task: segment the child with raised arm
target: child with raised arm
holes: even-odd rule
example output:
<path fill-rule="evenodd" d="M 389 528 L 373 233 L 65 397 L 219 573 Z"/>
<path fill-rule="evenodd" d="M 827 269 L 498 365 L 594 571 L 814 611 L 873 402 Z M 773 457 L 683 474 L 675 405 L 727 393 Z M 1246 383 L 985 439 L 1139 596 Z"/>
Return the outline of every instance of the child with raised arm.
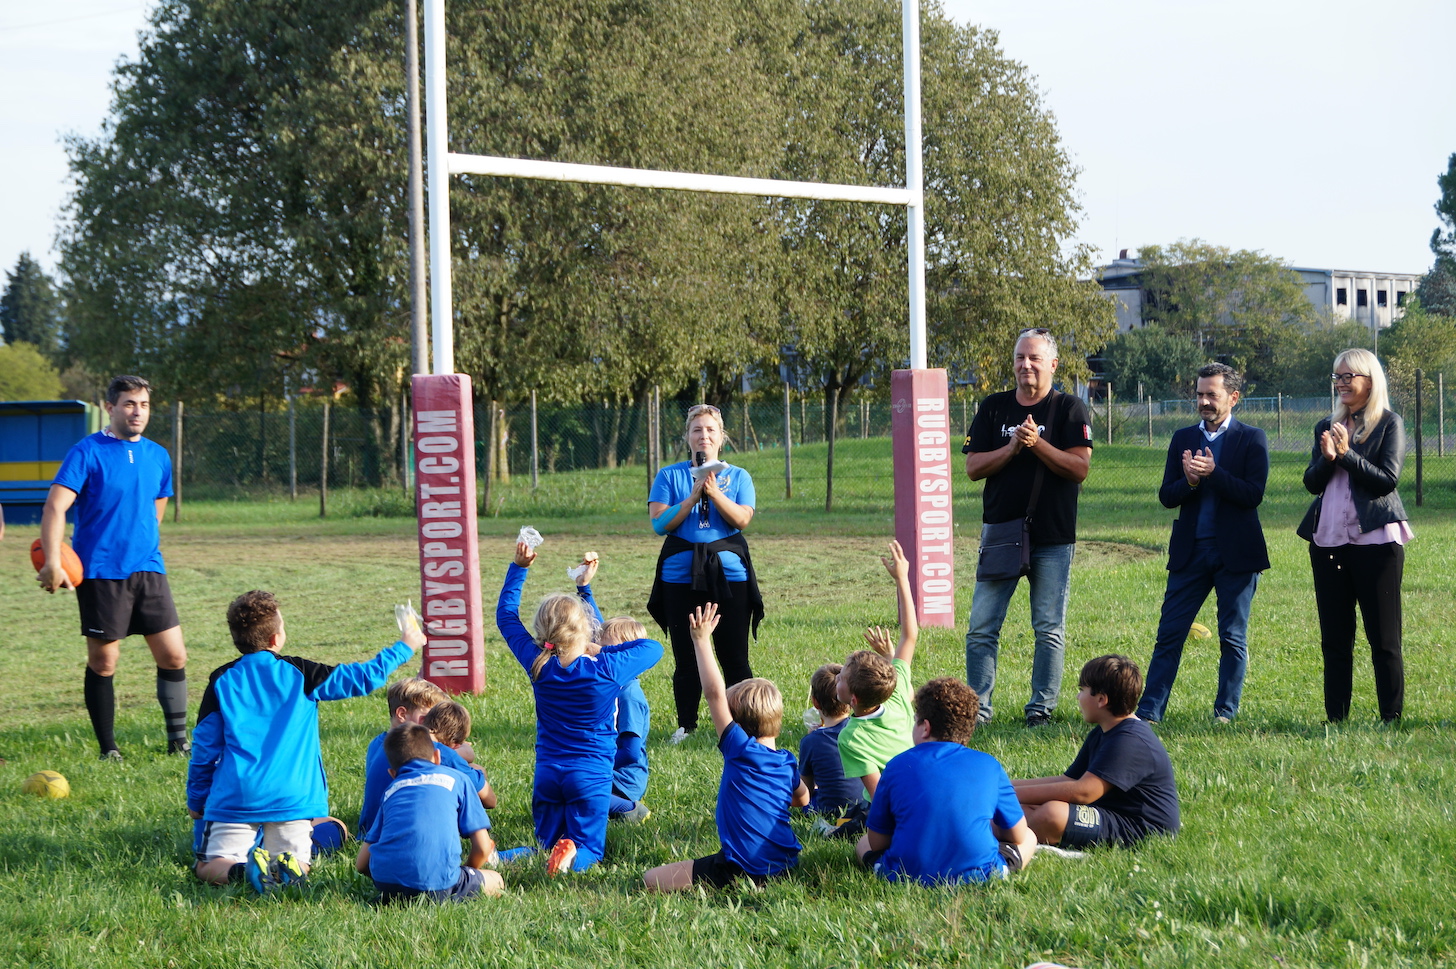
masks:
<path fill-rule="evenodd" d="M 531 677 L 538 721 L 532 811 L 539 845 L 550 851 L 546 871 L 553 876 L 565 870 L 583 871 L 602 858 L 605 846 L 615 749 L 615 713 L 617 699 L 625 685 L 660 661 L 664 648 L 657 641 L 645 638 L 603 646 L 595 656 L 588 653 L 592 635 L 590 614 L 575 595 L 557 594 L 546 596 L 535 611 L 532 638 L 519 617 L 521 590 L 537 552 L 523 542 L 517 544 L 513 562 L 508 566 L 496 613 L 497 626 L 515 656 Z"/>
<path fill-rule="evenodd" d="M 844 776 L 860 778 L 866 800 L 873 799 L 881 772 L 890 759 L 911 747 L 913 722 L 911 668 L 918 637 L 918 625 L 909 583 L 909 564 L 898 541 L 889 542 L 890 556 L 880 560 L 896 584 L 900 637 L 892 658 L 888 631 L 874 626 L 865 632 L 865 640 L 874 650 L 857 650 L 847 658 L 837 680 L 838 697 L 850 706 L 851 716 L 840 733 L 838 743 Z"/>
<path fill-rule="evenodd" d="M 303 880 L 310 867 L 313 819 L 328 815 L 328 788 L 320 749 L 318 703 L 365 695 L 382 686 L 387 676 L 426 643 L 421 631 L 413 627 L 369 661 L 333 666 L 279 654 L 287 639 L 278 600 L 270 592 L 252 591 L 232 601 L 226 615 L 234 645 L 243 656 L 213 671 L 201 702 L 194 731 L 186 791 L 188 815 L 205 820 L 194 871 L 201 880 L 217 885 L 245 881 L 258 891 Z M 263 832 L 262 845 L 254 844 L 260 825 Z"/>
<path fill-rule="evenodd" d="M 948 677 L 930 680 L 914 695 L 914 747 L 892 758 L 883 771 L 857 853 L 866 866 L 890 881 L 913 880 L 926 884 L 977 882 L 1023 868 L 1032 859 L 1037 839 L 1027 825 L 1011 783 L 1002 767 L 992 756 L 966 747 L 978 720 L 979 698 L 968 685 Z"/>
<path fill-rule="evenodd" d="M 390 684 L 386 694 L 391 727 L 406 723 L 422 723 L 436 706 L 451 701 L 440 687 L 420 677 L 409 677 Z M 372 826 L 385 790 L 391 782 L 388 762 L 383 747 L 387 729 L 373 739 L 366 751 L 364 788 L 358 830 L 366 831 Z M 470 779 L 483 807 L 491 809 L 496 807 L 497 797 L 483 770 L 475 766 L 450 746 L 439 742 L 440 763 L 463 774 Z"/>
<path fill-rule="evenodd" d="M 500 874 L 485 869 L 496 849 L 489 833 L 489 821 L 468 776 L 440 764 L 440 755 L 430 731 L 422 724 L 403 723 L 387 731 L 383 745 L 392 779 L 371 829 L 363 833 L 355 868 L 373 879 L 383 904 L 423 896 L 433 901 L 462 901 L 481 895 L 501 895 L 504 887 Z M 461 837 L 470 839 L 472 849 L 464 865 L 460 864 Z"/>
<path fill-rule="evenodd" d="M 721 849 L 711 856 L 663 865 L 644 873 L 646 888 L 662 891 L 686 889 L 698 883 L 720 889 L 743 877 L 760 886 L 795 865 L 801 848 L 789 824 L 789 805 L 805 806 L 810 796 L 800 777 L 793 754 L 775 747 L 783 716 L 783 698 L 772 681 L 752 677 L 727 688 L 713 651 L 712 634 L 718 623 L 717 606 L 711 603 L 695 610 L 688 621 L 699 674 L 724 761 L 716 812 Z"/>
<path fill-rule="evenodd" d="M 1092 659 L 1081 669 L 1077 701 L 1084 719 L 1093 725 L 1075 759 L 1063 775 L 1012 781 L 1030 826 L 1041 844 L 1075 848 L 1099 844 L 1132 845 L 1152 833 L 1176 834 L 1180 826 L 1178 795 L 1168 751 L 1146 723 L 1133 715 L 1144 685 L 1138 666 L 1125 656 L 1112 654 Z"/>
<path fill-rule="evenodd" d="M 651 817 L 651 812 L 643 800 L 648 782 L 648 762 L 645 742 L 650 729 L 651 711 L 639 680 L 635 678 L 623 687 L 616 704 L 615 723 L 617 734 L 609 817 L 639 824 Z M 588 652 L 599 651 L 600 647 L 648 638 L 645 627 L 638 621 L 628 616 L 618 616 L 604 621 L 594 598 L 590 584 L 599 567 L 599 554 L 590 551 L 585 553 L 576 575 L 577 595 L 595 618 L 599 627 L 597 642 Z"/>

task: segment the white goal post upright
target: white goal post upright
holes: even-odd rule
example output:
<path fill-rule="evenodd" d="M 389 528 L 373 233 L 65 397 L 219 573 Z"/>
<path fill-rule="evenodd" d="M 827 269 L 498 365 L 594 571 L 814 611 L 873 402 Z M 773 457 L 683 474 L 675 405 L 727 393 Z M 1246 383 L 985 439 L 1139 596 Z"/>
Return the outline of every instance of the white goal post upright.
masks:
<path fill-rule="evenodd" d="M 765 197 L 782 197 L 902 205 L 907 212 L 908 299 L 910 369 L 892 374 L 896 534 L 912 564 L 911 583 L 921 624 L 954 626 L 953 580 L 950 534 L 949 413 L 944 370 L 927 370 L 919 25 L 919 0 L 902 0 L 906 185 L 902 188 L 844 185 L 647 170 L 453 153 L 449 151 L 445 16 L 445 0 L 424 0 L 430 289 L 434 376 L 416 375 L 416 394 L 435 392 L 435 422 L 443 421 L 440 399 L 453 400 L 459 427 L 465 424 L 458 411 L 470 406 L 469 376 L 455 374 L 451 285 L 449 176 L 471 174 Z M 450 627 L 449 650 L 461 649 L 461 629 L 468 626 L 468 650 L 450 654 L 448 670 L 459 671 L 468 659 L 469 676 L 440 675 L 441 684 L 456 690 L 477 690 L 483 683 L 483 618 L 477 601 L 466 616 L 430 624 L 424 669 L 431 679 L 436 628 Z M 440 531 L 440 521 L 425 518 L 426 506 L 437 513 L 442 502 L 427 501 L 442 494 L 437 484 L 428 495 L 417 493 L 426 619 L 431 619 L 432 590 L 452 585 L 427 578 L 447 565 L 424 558 L 426 544 L 439 553 L 441 540 L 427 538 L 426 527 Z M 459 558 L 472 563 L 479 561 L 473 513 L 465 520 Z M 455 507 L 474 511 L 473 461 L 462 461 L 457 486 L 470 489 Z M 420 427 L 416 427 L 415 461 L 441 461 L 438 455 L 419 452 Z M 926 597 L 927 581 L 937 593 Z M 927 514 L 935 524 L 921 522 Z"/>

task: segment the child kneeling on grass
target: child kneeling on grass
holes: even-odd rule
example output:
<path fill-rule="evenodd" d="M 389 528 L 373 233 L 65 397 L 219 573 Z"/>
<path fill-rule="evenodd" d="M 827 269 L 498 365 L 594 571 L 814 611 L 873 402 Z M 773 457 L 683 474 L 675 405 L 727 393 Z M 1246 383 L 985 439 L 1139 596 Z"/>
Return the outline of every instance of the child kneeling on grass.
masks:
<path fill-rule="evenodd" d="M 1081 670 L 1077 700 L 1085 721 L 1094 725 L 1073 762 L 1063 775 L 1013 781 L 1013 785 L 1040 844 L 1075 848 L 1101 844 L 1132 845 L 1152 833 L 1176 834 L 1180 826 L 1178 795 L 1172 767 L 1166 749 L 1147 724 L 1133 715 L 1144 685 L 1139 668 L 1128 657 L 1107 654 L 1089 661 Z"/>
<path fill-rule="evenodd" d="M 320 747 L 317 704 L 322 701 L 364 696 L 383 685 L 389 674 L 426 643 L 423 634 L 415 628 L 367 662 L 333 666 L 278 654 L 287 638 L 277 599 L 270 592 L 252 591 L 232 601 L 226 615 L 234 644 L 243 656 L 213 671 L 201 702 L 194 731 L 186 791 L 189 816 L 206 821 L 197 850 L 196 876 L 212 884 L 247 881 L 257 892 L 302 880 L 310 867 L 313 820 L 328 814 L 328 791 Z M 254 844 L 260 825 L 263 831 L 262 845 Z"/>
<path fill-rule="evenodd" d="M 928 681 L 914 694 L 914 746 L 890 760 L 882 772 L 867 822 L 867 831 L 855 849 L 863 864 L 890 881 L 915 880 L 925 884 L 980 882 L 1025 867 L 1036 851 L 1036 837 L 1028 826 L 1007 774 L 993 756 L 966 747 L 976 726 L 980 700 L 972 688 L 952 677 Z"/>
<path fill-rule="evenodd" d="M 801 848 L 789 824 L 789 806 L 807 806 L 810 794 L 800 778 L 793 753 L 775 748 L 783 717 L 783 698 L 774 683 L 762 678 L 748 678 L 727 689 L 713 650 L 712 634 L 718 623 L 717 606 L 711 603 L 694 611 L 689 622 L 699 675 L 724 762 L 715 816 L 722 848 L 716 853 L 699 859 L 669 863 L 644 873 L 646 888 L 662 891 L 686 889 L 698 883 L 721 889 L 744 877 L 759 886 L 795 865 Z"/>
<path fill-rule="evenodd" d="M 423 896 L 433 901 L 464 901 L 480 895 L 498 896 L 505 890 L 502 876 L 485 868 L 495 853 L 487 816 L 469 778 L 458 771 L 440 765 L 440 755 L 428 727 L 407 722 L 388 730 L 383 746 L 393 781 L 387 789 L 371 829 L 360 836 L 363 843 L 356 860 L 356 869 L 372 878 L 384 904 Z M 465 865 L 460 864 L 460 837 L 470 838 L 471 850 Z"/>

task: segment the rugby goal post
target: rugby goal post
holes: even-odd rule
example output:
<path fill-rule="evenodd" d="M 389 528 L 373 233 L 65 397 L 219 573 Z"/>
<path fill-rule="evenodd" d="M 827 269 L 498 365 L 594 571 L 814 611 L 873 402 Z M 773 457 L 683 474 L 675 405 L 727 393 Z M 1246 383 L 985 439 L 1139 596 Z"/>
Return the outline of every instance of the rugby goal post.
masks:
<path fill-rule="evenodd" d="M 921 625 L 955 626 L 951 450 L 947 379 L 944 369 L 927 369 L 920 74 L 919 0 L 902 0 L 906 185 L 902 187 L 861 186 L 636 169 L 455 153 L 448 148 L 445 0 L 424 0 L 429 282 L 434 373 L 413 376 L 413 449 L 423 608 L 427 635 L 423 675 L 452 692 L 476 692 L 484 686 L 484 627 L 476 517 L 473 411 L 469 374 L 455 374 L 448 189 L 451 175 L 473 174 L 710 193 L 900 205 L 907 209 L 910 369 L 892 373 L 891 392 L 895 495 L 895 533 L 911 563 L 911 588 Z"/>

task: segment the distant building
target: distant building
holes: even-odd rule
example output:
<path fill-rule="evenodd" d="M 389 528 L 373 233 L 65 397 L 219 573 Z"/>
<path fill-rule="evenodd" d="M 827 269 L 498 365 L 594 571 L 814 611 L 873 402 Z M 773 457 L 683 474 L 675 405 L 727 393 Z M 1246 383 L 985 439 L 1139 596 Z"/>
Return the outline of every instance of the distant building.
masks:
<path fill-rule="evenodd" d="M 1353 319 L 1372 328 L 1387 328 L 1403 315 L 1407 299 L 1419 284 L 1423 274 L 1373 272 L 1291 267 L 1302 278 L 1306 296 L 1314 306 L 1339 321 Z M 1142 310 L 1145 296 L 1141 284 L 1142 261 L 1128 257 L 1128 250 L 1123 249 L 1116 260 L 1103 268 L 1099 281 L 1104 292 L 1114 303 L 1119 333 L 1145 325 Z"/>

